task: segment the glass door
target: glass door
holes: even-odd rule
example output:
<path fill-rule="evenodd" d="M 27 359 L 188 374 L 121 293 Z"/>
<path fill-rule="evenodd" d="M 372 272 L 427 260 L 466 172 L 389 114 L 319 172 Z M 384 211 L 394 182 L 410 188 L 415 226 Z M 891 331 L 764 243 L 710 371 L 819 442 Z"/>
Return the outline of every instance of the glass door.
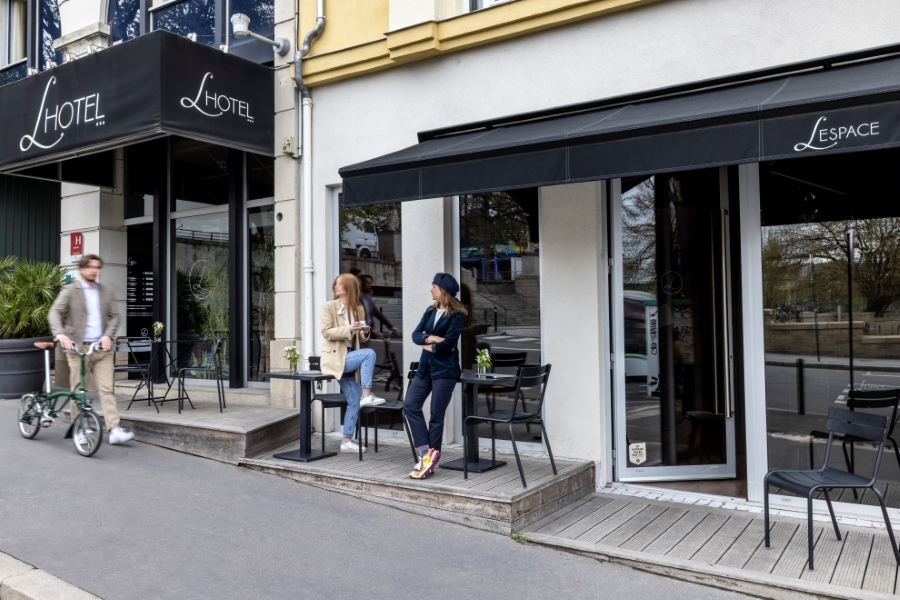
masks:
<path fill-rule="evenodd" d="M 625 481 L 731 478 L 736 476 L 734 409 L 732 377 L 733 346 L 731 337 L 727 170 L 713 169 L 621 180 L 621 194 L 614 198 L 614 263 L 622 266 L 615 285 L 616 326 L 616 452 L 618 480 Z"/>

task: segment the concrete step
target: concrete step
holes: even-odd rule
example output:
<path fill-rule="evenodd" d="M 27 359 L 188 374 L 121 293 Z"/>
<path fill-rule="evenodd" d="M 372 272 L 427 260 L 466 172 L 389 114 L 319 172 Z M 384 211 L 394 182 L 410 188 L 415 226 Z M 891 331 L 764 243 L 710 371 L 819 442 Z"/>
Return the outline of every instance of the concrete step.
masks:
<path fill-rule="evenodd" d="M 206 402 L 194 399 L 194 410 L 186 403 L 183 411 L 178 414 L 176 402 L 168 402 L 159 407 L 159 412 L 152 406 L 136 402 L 129 411 L 124 409 L 127 404 L 120 403 L 120 416 L 122 427 L 133 430 L 136 440 L 235 465 L 244 457 L 254 456 L 299 440 L 300 422 L 300 410 L 280 408 L 229 404 L 223 412 L 219 412 L 218 401 Z"/>
<path fill-rule="evenodd" d="M 424 481 L 411 480 L 408 475 L 414 464 L 409 446 L 404 438 L 379 441 L 379 452 L 374 452 L 374 441 L 371 437 L 363 461 L 359 461 L 357 453 L 340 453 L 340 436 L 325 435 L 326 448 L 337 452 L 336 456 L 307 463 L 296 462 L 274 458 L 270 452 L 239 460 L 241 466 L 276 475 L 399 509 L 479 529 L 510 535 L 594 491 L 592 462 L 556 460 L 558 475 L 553 475 L 549 459 L 544 457 L 521 456 L 529 487 L 522 487 L 514 456 L 498 453 L 498 460 L 506 460 L 506 465 L 484 473 L 471 472 L 466 480 L 461 472 L 438 467 L 433 477 Z M 443 447 L 441 464 L 462 457 L 462 449 L 455 445 Z M 322 437 L 315 433 L 311 447 L 321 449 Z M 298 443 L 282 447 L 279 452 L 296 450 Z M 482 458 L 490 458 L 490 449 L 481 452 Z"/>
<path fill-rule="evenodd" d="M 236 388 L 232 389 L 225 387 L 225 406 L 258 406 L 262 407 L 269 406 L 270 392 L 268 388 Z M 187 386 L 188 395 L 194 403 L 201 402 L 207 402 L 218 403 L 217 391 L 215 385 L 202 385 L 192 384 Z M 118 400 L 130 400 L 139 382 L 132 380 L 117 381 L 115 385 Z M 145 388 L 139 391 L 135 403 L 135 407 L 144 398 L 142 404 L 146 404 L 147 392 Z M 166 391 L 166 385 L 154 384 L 154 394 L 162 396 Z M 176 397 L 178 384 L 174 384 L 168 394 L 170 398 Z"/>

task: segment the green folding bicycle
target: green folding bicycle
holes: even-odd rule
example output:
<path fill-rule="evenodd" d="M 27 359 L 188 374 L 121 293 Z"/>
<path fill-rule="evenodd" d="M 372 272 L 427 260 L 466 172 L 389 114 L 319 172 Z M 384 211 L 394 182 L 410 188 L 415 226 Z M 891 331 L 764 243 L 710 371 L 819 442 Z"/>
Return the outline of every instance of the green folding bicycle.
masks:
<path fill-rule="evenodd" d="M 90 457 L 98 450 L 102 443 L 103 431 L 101 420 L 93 409 L 87 397 L 85 387 L 85 359 L 100 347 L 98 342 L 91 344 L 87 352 L 72 351 L 80 356 L 80 380 L 77 393 L 68 390 L 53 392 L 50 383 L 50 350 L 55 347 L 56 342 L 36 342 L 35 345 L 45 351 L 45 389 L 40 392 L 25 395 L 21 398 L 18 415 L 19 432 L 27 439 L 33 439 L 42 427 L 49 427 L 70 400 L 78 406 L 79 413 L 65 435 L 65 439 L 72 438 L 77 452 L 83 456 Z"/>

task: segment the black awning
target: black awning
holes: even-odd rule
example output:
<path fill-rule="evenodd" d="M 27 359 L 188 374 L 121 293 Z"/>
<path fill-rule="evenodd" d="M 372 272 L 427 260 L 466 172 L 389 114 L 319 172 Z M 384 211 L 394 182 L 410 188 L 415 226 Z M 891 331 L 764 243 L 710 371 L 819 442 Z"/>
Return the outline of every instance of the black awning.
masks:
<path fill-rule="evenodd" d="M 647 174 L 801 156 L 816 153 L 832 153 L 900 145 L 900 57 L 880 59 L 637 102 L 620 102 L 601 108 L 576 112 L 568 106 L 563 116 L 498 120 L 498 124 L 484 123 L 453 128 L 460 133 L 432 137 L 403 150 L 341 169 L 344 202 L 353 206 Z"/>
<path fill-rule="evenodd" d="M 164 31 L 156 31 L 0 88 L 0 171 L 11 171 L 90 153 L 159 135 L 174 134 L 271 156 L 274 151 L 274 98 L 273 77 L 270 69 Z"/>

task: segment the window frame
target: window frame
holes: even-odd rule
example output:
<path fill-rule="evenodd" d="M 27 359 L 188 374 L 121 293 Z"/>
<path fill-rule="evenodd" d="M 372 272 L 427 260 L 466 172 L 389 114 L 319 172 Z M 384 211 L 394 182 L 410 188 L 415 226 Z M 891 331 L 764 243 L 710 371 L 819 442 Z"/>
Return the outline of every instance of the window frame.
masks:
<path fill-rule="evenodd" d="M 37 25 L 33 17 L 35 4 L 38 0 L 26 0 L 26 18 L 25 33 L 26 37 L 25 48 L 25 57 L 13 62 L 9 62 L 9 41 L 8 28 L 10 21 L 10 4 L 12 0 L 0 0 L 0 72 L 26 64 L 29 68 L 33 66 L 32 59 L 36 54 L 32 47 L 35 36 L 33 32 Z"/>

